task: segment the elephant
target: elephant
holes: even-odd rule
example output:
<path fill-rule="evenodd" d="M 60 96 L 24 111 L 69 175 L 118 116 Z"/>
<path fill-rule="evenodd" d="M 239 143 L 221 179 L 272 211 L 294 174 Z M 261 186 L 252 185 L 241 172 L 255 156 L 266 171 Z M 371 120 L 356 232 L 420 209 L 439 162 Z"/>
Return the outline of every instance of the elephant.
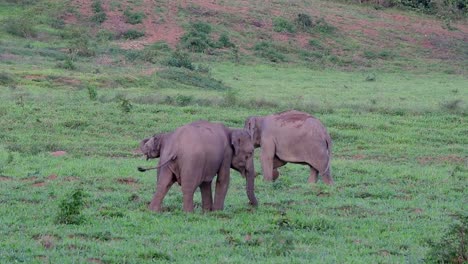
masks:
<path fill-rule="evenodd" d="M 306 165 L 310 166 L 310 173 L 309 182 L 316 183 L 318 179 L 316 174 L 320 173 L 324 182 L 329 185 L 333 185 L 333 180 L 330 167 L 332 142 L 331 138 L 323 124 L 316 118 L 306 113 L 294 110 L 291 110 L 266 116 L 255 116 L 247 118 L 244 128 L 249 130 L 255 148 L 261 147 L 261 165 L 265 181 L 275 181 L 279 176 L 278 168 L 288 163 L 294 163 Z"/>
<path fill-rule="evenodd" d="M 149 206 L 149 210 L 161 212 L 163 199 L 172 185 L 176 182 L 181 186 L 183 197 L 183 211 L 188 212 L 194 212 L 193 196 L 195 191 L 200 186 L 203 211 L 223 210 L 230 179 L 230 168 L 236 170 L 246 178 L 246 191 L 251 205 L 256 206 L 258 203 L 254 193 L 254 184 L 255 172 L 253 160 L 254 147 L 249 132 L 244 129 L 235 129 L 229 128 L 220 123 L 214 123 L 202 120 L 179 127 L 174 132 L 158 134 L 141 141 L 140 148 L 147 159 L 160 158 L 158 166 L 146 169 L 139 167 L 140 172 L 150 169 L 157 169 L 157 178 L 156 191 Z M 211 182 L 217 174 L 214 202 L 213 202 Z"/>

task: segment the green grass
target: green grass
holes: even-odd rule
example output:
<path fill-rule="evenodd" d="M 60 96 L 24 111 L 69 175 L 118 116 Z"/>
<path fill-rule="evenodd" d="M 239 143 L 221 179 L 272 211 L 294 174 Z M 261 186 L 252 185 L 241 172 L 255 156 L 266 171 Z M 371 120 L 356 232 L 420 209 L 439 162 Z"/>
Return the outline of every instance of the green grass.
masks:
<path fill-rule="evenodd" d="M 462 215 L 466 217 L 468 180 L 466 123 L 468 95 L 465 76 L 438 71 L 445 64 L 437 64 L 420 71 L 394 67 L 390 71 L 353 69 L 345 72 L 339 68 L 311 67 L 302 63 L 267 63 L 243 53 L 240 64 L 229 63 L 227 57 L 193 54 L 194 71 L 179 70 L 163 65 L 173 50 L 162 43 L 139 51 L 125 51 L 108 42 L 92 43 L 95 55 L 74 57 L 74 70 L 56 68 L 57 63 L 67 58 L 68 41 L 59 36 L 70 28 L 51 30 L 48 25 L 37 26 L 41 39 L 19 38 L 1 31 L 0 66 L 0 263 L 73 263 L 96 262 L 109 263 L 192 262 L 213 263 L 424 263 L 439 241 L 444 241 L 447 229 Z M 249 207 L 245 191 L 245 181 L 234 171 L 224 211 L 202 214 L 200 194 L 195 195 L 195 214 L 182 213 L 182 195 L 179 186 L 173 186 L 164 200 L 165 211 L 159 215 L 147 209 L 155 188 L 156 173 L 139 173 L 136 166 L 157 164 L 145 160 L 136 150 L 141 139 L 158 132 L 170 131 L 186 123 L 201 119 L 220 122 L 232 127 L 242 127 L 247 116 L 268 114 L 292 108 L 306 111 L 321 119 L 333 138 L 332 171 L 336 184 L 332 186 L 307 184 L 309 170 L 304 166 L 290 164 L 280 169 L 280 179 L 274 183 L 263 182 L 257 151 L 255 166 L 260 175 L 256 178 L 256 194 L 260 203 L 258 208 Z M 71 215 L 79 224 L 59 224 L 59 219 Z M 76 201 L 80 214 L 62 209 Z M 318 51 L 327 46 L 321 39 L 311 44 Z M 50 155 L 55 151 L 66 151 L 67 155 L 56 157 Z M 408 60 L 406 66 L 417 67 L 418 61 Z M 82 190 L 78 199 L 71 199 L 77 190 Z M 366 81 L 367 76 L 375 76 L 374 82 Z M 8 4 L 6 8 L 22 13 Z M 6 16 L 0 7 L 0 18 Z"/>

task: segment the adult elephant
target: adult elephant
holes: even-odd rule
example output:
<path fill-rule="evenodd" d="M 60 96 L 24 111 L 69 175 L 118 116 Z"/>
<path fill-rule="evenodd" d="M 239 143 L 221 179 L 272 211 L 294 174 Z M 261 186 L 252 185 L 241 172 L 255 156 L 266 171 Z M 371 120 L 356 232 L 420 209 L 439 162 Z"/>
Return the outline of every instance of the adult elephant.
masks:
<path fill-rule="evenodd" d="M 323 180 L 326 184 L 333 184 L 330 165 L 331 155 L 331 139 L 326 129 L 319 120 L 306 113 L 294 110 L 283 112 L 261 117 L 249 117 L 245 123 L 245 129 L 249 130 L 255 147 L 261 147 L 261 162 L 264 178 L 266 181 L 274 181 L 279 177 L 279 173 L 277 169 L 289 162 L 292 163 L 305 164 L 310 167 L 310 173 L 309 182 L 316 182 L 318 173 L 322 176 Z"/>
<path fill-rule="evenodd" d="M 193 197 L 195 190 L 200 187 L 202 198 L 202 206 L 204 211 L 217 210 L 222 210 L 230 181 L 230 168 L 237 170 L 246 178 L 246 189 L 250 204 L 257 205 L 257 200 L 254 193 L 254 184 L 255 172 L 253 162 L 253 156 L 254 148 L 248 131 L 243 129 L 230 129 L 219 123 L 213 123 L 206 121 L 199 121 L 177 128 L 173 133 L 165 133 L 156 135 L 149 139 L 145 139 L 140 143 L 141 149 L 148 159 L 161 157 L 158 165 L 157 188 L 149 208 L 154 211 L 161 211 L 163 199 L 173 183 L 178 182 L 183 192 L 183 210 L 190 213 L 194 210 Z M 211 184 L 216 174 L 217 176 L 214 201 L 213 203 Z M 139 167 L 140 171 L 148 170 Z"/>

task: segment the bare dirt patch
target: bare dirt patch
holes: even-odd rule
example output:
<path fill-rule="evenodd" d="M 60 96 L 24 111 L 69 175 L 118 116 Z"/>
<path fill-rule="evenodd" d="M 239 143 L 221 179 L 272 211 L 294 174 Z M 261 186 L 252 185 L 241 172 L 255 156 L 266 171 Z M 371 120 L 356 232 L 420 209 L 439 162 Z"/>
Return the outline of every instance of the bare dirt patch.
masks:
<path fill-rule="evenodd" d="M 55 174 L 52 174 L 48 176 L 47 179 L 50 180 L 55 180 L 59 177 Z"/>
<path fill-rule="evenodd" d="M 417 158 L 419 164 L 423 165 L 437 163 L 449 163 L 464 164 L 468 163 L 468 159 L 455 155 L 448 155 L 446 156 L 441 156 L 437 157 L 427 156 Z"/>
<path fill-rule="evenodd" d="M 38 181 L 40 182 L 37 182 L 31 185 L 34 187 L 43 187 L 47 185 L 47 183 L 43 181 Z"/>
<path fill-rule="evenodd" d="M 47 249 L 51 249 L 55 248 L 56 242 L 62 239 L 59 236 L 47 234 L 42 234 L 44 235 L 37 235 L 33 236 L 33 240 L 34 239 L 40 243 L 43 247 Z"/>
<path fill-rule="evenodd" d="M 97 258 L 88 258 L 87 261 L 91 263 L 104 263 L 101 259 Z"/>
<path fill-rule="evenodd" d="M 0 181 L 10 181 L 14 179 L 8 176 L 6 176 L 0 175 Z"/>
<path fill-rule="evenodd" d="M 65 151 L 54 151 L 56 152 L 51 152 L 50 154 L 55 157 L 63 156 L 67 154 L 67 152 Z"/>
<path fill-rule="evenodd" d="M 116 180 L 118 181 L 116 182 L 119 182 L 121 184 L 134 185 L 138 183 L 138 180 L 133 178 L 120 178 Z"/>

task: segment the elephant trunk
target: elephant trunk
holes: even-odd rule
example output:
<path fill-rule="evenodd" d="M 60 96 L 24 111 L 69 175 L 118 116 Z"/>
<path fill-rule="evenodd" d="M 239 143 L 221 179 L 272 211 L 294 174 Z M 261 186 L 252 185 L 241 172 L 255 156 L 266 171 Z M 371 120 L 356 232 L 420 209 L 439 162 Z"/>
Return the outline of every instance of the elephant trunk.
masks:
<path fill-rule="evenodd" d="M 245 171 L 246 185 L 246 189 L 247 195 L 251 205 L 256 206 L 258 205 L 258 202 L 255 196 L 254 189 L 255 172 L 253 164 L 253 162 L 252 160 L 249 164 L 248 168 Z"/>

